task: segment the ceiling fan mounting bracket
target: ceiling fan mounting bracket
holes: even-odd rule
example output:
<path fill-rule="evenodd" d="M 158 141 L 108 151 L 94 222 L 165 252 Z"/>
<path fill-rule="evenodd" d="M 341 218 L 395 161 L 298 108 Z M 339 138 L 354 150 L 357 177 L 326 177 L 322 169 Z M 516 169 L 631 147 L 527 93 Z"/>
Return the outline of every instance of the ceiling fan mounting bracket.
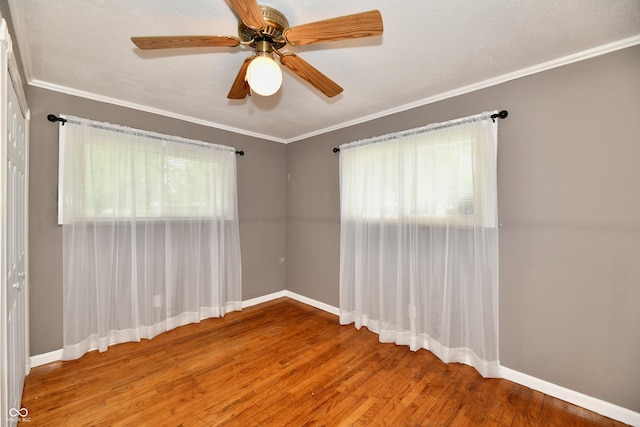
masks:
<path fill-rule="evenodd" d="M 287 45 L 282 36 L 284 29 L 288 28 L 289 24 L 285 16 L 277 10 L 267 6 L 260 5 L 259 7 L 262 13 L 264 24 L 263 28 L 259 30 L 255 30 L 247 26 L 244 22 L 240 22 L 238 29 L 239 38 L 246 44 L 254 48 L 257 41 L 267 40 L 271 41 L 275 49 L 279 49 Z"/>

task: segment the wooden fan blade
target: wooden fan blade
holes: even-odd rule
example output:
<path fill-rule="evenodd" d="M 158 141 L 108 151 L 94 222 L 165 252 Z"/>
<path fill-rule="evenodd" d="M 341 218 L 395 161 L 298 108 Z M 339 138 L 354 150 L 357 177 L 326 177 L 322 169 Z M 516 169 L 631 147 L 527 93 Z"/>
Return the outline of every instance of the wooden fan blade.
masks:
<path fill-rule="evenodd" d="M 233 8 L 242 21 L 250 28 L 257 30 L 261 29 L 264 25 L 264 21 L 262 13 L 256 0 L 229 0 Z"/>
<path fill-rule="evenodd" d="M 282 64 L 304 79 L 327 96 L 328 97 L 334 97 L 343 91 L 343 88 L 341 87 L 308 63 L 293 53 L 285 53 L 279 58 Z"/>
<path fill-rule="evenodd" d="M 250 94 L 250 88 L 248 83 L 246 80 L 246 74 L 248 67 L 250 63 L 254 58 L 253 56 L 245 59 L 236 77 L 228 94 L 227 99 L 243 99 Z"/>
<path fill-rule="evenodd" d="M 284 30 L 283 36 L 287 43 L 295 46 L 299 46 L 322 42 L 337 41 L 346 39 L 367 37 L 381 35 L 383 31 L 383 24 L 381 14 L 377 9 L 372 11 L 365 12 L 311 23 L 293 27 Z"/>
<path fill-rule="evenodd" d="M 156 49 L 179 48 L 202 47 L 233 47 L 238 46 L 241 42 L 239 38 L 230 36 L 154 36 L 150 37 L 131 37 L 132 42 L 140 49 Z"/>

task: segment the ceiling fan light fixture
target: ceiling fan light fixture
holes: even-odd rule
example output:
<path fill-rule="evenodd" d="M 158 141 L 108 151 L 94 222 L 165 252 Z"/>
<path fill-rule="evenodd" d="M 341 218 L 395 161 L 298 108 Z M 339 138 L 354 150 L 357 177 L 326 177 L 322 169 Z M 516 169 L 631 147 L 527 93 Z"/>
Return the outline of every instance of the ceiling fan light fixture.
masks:
<path fill-rule="evenodd" d="M 277 64 L 270 56 L 264 55 L 262 56 L 258 56 L 251 61 L 247 70 L 247 81 L 253 92 L 263 96 L 270 96 L 276 93 L 282 85 L 282 73 L 279 66 Z"/>
<path fill-rule="evenodd" d="M 276 93 L 279 89 L 282 83 L 282 73 L 280 68 L 277 63 L 273 60 L 273 46 L 268 40 L 261 40 L 256 43 L 256 52 L 257 56 L 252 60 L 248 67 L 246 75 L 246 79 L 252 91 L 263 96 L 270 96 Z"/>

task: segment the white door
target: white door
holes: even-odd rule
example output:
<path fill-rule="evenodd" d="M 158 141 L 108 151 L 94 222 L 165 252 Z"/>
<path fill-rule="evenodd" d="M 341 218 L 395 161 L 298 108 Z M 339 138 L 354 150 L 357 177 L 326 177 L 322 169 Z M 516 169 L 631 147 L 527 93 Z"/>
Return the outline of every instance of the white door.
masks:
<path fill-rule="evenodd" d="M 0 121 L 2 130 L 0 149 L 0 193 L 2 202 L 0 206 L 0 271 L 2 275 L 1 303 L 0 312 L 2 359 L 2 388 L 0 425 L 15 425 L 19 419 L 27 416 L 26 409 L 21 407 L 21 402 L 24 380 L 29 369 L 28 344 L 28 293 L 27 266 L 27 188 L 28 128 L 29 113 L 23 96 L 19 97 L 10 77 L 16 75 L 9 42 L 6 32 L 2 38 L 2 56 L 0 78 L 2 116 Z"/>
<path fill-rule="evenodd" d="M 25 258 L 25 237 L 26 214 L 25 209 L 26 184 L 25 166 L 26 152 L 25 129 L 26 121 L 21 112 L 13 85 L 9 84 L 7 156 L 7 178 L 6 182 L 7 206 L 6 226 L 7 234 L 6 258 L 8 292 L 7 303 L 8 353 L 8 371 L 9 387 L 8 394 L 13 403 L 11 407 L 20 410 L 20 403 L 27 366 L 26 321 L 27 293 L 25 277 L 26 273 Z"/>

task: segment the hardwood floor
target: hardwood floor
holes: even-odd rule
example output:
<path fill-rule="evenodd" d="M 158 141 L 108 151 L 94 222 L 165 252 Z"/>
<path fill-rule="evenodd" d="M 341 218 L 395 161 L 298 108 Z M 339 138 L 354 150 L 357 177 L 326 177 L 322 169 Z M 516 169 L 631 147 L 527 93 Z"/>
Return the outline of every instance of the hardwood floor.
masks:
<path fill-rule="evenodd" d="M 407 347 L 379 343 L 377 335 L 364 329 L 356 330 L 352 325 L 340 326 L 336 317 L 293 300 L 283 298 L 229 314 L 220 319 L 210 319 L 170 331 L 150 340 L 113 346 L 105 353 L 92 352 L 75 361 L 57 362 L 32 369 L 26 381 L 22 405 L 29 410 L 30 426 L 96 425 L 203 426 L 339 425 L 440 426 L 451 425 L 618 426 L 622 424 L 506 380 L 482 378 L 473 368 L 459 364 L 445 364 L 427 351 L 410 352 Z"/>

